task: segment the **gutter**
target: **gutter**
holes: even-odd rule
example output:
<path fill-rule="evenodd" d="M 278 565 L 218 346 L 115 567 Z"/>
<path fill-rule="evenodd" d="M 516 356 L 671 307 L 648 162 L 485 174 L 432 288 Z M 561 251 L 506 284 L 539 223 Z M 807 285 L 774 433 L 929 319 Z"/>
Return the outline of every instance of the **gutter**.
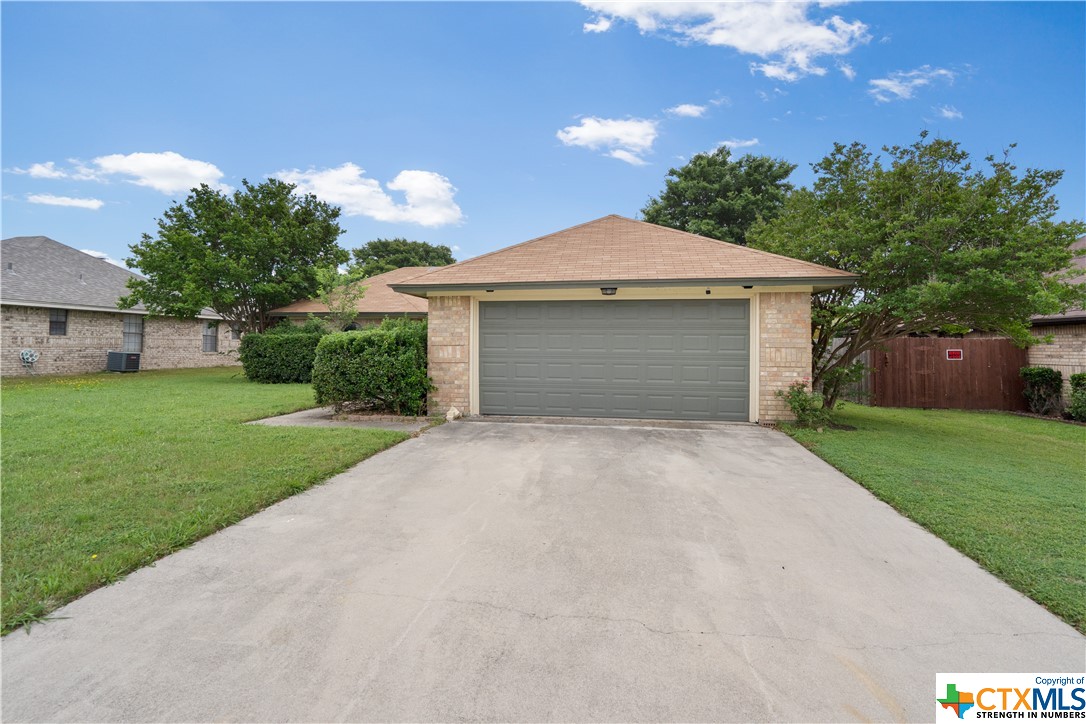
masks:
<path fill-rule="evenodd" d="M 643 288 L 725 286 L 810 286 L 827 288 L 850 285 L 860 278 L 855 275 L 827 277 L 797 277 L 781 278 L 765 277 L 720 279 L 711 278 L 629 280 L 602 280 L 539 282 L 506 282 L 432 285 L 404 283 L 388 285 L 396 292 L 422 297 L 436 293 L 483 291 L 490 290 L 585 289 L 604 287 L 629 288 Z"/>

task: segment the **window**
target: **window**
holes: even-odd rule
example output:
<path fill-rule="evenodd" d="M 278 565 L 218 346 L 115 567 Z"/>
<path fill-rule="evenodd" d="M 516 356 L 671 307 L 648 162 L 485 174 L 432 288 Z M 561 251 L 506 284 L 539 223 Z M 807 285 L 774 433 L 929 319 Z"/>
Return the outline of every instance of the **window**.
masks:
<path fill-rule="evenodd" d="M 143 338 L 143 317 L 140 315 L 123 315 L 123 345 L 122 350 L 127 353 L 137 353 L 142 352 Z"/>
<path fill-rule="evenodd" d="M 202 338 L 202 352 L 218 352 L 218 332 L 217 325 L 211 322 L 206 322 L 203 329 Z"/>
<path fill-rule="evenodd" d="M 231 326 L 231 340 L 241 340 L 241 332 L 240 325 L 234 322 Z"/>
<path fill-rule="evenodd" d="M 67 332 L 67 328 L 68 310 L 50 310 L 49 319 L 49 335 L 54 336 L 65 336 Z"/>

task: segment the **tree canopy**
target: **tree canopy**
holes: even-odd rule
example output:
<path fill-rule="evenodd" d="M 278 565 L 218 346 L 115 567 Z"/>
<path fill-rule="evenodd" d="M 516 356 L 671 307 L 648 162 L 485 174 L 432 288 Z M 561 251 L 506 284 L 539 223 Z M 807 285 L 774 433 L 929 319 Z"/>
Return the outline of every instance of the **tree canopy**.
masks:
<path fill-rule="evenodd" d="M 376 239 L 352 251 L 353 263 L 351 267 L 351 275 L 367 278 L 400 268 L 412 266 L 442 266 L 452 264 L 456 262 L 449 247 L 444 245 L 434 245 L 426 242 L 412 241 L 401 238 L 392 239 Z"/>
<path fill-rule="evenodd" d="M 683 168 L 669 170 L 664 189 L 658 198 L 650 198 L 641 212 L 645 221 L 737 244 L 745 244 L 748 229 L 759 219 L 772 219 L 777 215 L 792 185 L 786 181 L 796 166 L 783 160 L 748 154 L 734 161 L 728 147 L 720 147 L 715 152 L 695 155 Z"/>
<path fill-rule="evenodd" d="M 751 246 L 853 272 L 861 277 L 857 285 L 813 295 L 813 385 L 822 387 L 827 406 L 833 407 L 843 383 L 861 371 L 858 355 L 896 337 L 917 333 L 962 332 L 973 328 L 1004 333 L 1023 345 L 1031 343 L 1030 316 L 1062 312 L 1086 301 L 1086 286 L 1069 284 L 1067 270 L 1073 255 L 1069 245 L 1086 230 L 1082 221 L 1055 222 L 1059 204 L 1052 192 L 1063 171 L 1028 169 L 1021 173 L 1005 153 L 1002 158 L 986 157 L 986 170 L 974 169 L 968 153 L 950 140 L 929 140 L 924 132 L 914 145 L 883 147 L 884 159 L 873 154 L 862 144 L 836 144 L 832 152 L 814 165 L 814 186 L 793 192 L 778 218 L 756 224 L 750 231 Z"/>
<path fill-rule="evenodd" d="M 131 246 L 132 257 L 126 263 L 147 277 L 128 281 L 131 293 L 119 301 L 122 309 L 143 303 L 152 314 L 194 318 L 207 306 L 245 331 L 262 331 L 268 326 L 270 310 L 299 299 L 311 298 L 317 292 L 317 270 L 347 262 L 347 253 L 335 244 L 343 231 L 337 222 L 341 210 L 310 195 L 295 195 L 295 186 L 272 178 L 256 186 L 243 180 L 243 188 L 229 195 L 204 185 L 193 189 L 185 201 L 169 207 L 158 221 L 158 235 L 143 234 L 140 242 Z"/>

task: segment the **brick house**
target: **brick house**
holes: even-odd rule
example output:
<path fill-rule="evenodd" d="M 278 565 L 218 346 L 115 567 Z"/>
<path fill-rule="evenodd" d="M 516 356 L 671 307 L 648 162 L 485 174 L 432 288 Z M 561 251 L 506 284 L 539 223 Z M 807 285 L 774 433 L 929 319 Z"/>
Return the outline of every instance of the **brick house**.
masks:
<path fill-rule="evenodd" d="M 236 357 L 225 354 L 239 347 L 240 334 L 209 309 L 195 319 L 152 317 L 142 305 L 128 310 L 118 310 L 117 300 L 128 292 L 126 282 L 136 274 L 48 238 L 39 236 L 6 238 L 0 244 L 0 376 L 28 375 L 19 355 L 23 349 L 32 349 L 40 355 L 33 367 L 34 374 L 68 374 L 104 371 L 108 351 L 141 352 L 140 369 L 204 367 L 238 364 Z"/>
<path fill-rule="evenodd" d="M 1029 365 L 1055 368 L 1062 372 L 1064 381 L 1064 400 L 1070 400 L 1070 378 L 1072 374 L 1086 372 L 1086 310 L 1076 309 L 1059 315 L 1037 316 L 1032 319 L 1033 333 L 1038 336 L 1052 335 L 1051 343 L 1032 345 L 1028 351 Z M 1072 260 L 1073 270 L 1079 273 L 1069 281 L 1076 284 L 1086 284 L 1086 235 L 1076 240 L 1070 247 L 1079 255 Z"/>
<path fill-rule="evenodd" d="M 366 287 L 365 295 L 356 303 L 357 315 L 355 325 L 360 326 L 379 323 L 384 319 L 391 317 L 406 317 L 414 319 L 426 319 L 428 304 L 426 299 L 394 291 L 390 285 L 403 282 L 434 270 L 437 267 L 402 267 L 358 282 Z M 286 319 L 299 324 L 304 323 L 310 315 L 320 317 L 328 314 L 328 308 L 321 301 L 309 299 L 297 301 L 269 312 L 273 318 Z"/>
<path fill-rule="evenodd" d="M 790 417 L 788 406 L 774 394 L 811 373 L 811 292 L 852 283 L 854 275 L 830 268 L 613 215 L 392 284 L 393 290 L 429 299 L 429 372 L 436 388 L 430 399 L 430 412 L 443 414 L 454 406 L 466 414 L 538 415 L 773 422 Z"/>

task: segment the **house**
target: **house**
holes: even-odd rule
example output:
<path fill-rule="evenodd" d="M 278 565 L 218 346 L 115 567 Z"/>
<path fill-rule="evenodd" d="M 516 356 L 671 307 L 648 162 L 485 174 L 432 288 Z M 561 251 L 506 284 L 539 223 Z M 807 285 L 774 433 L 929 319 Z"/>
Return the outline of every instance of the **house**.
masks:
<path fill-rule="evenodd" d="M 433 270 L 437 267 L 403 267 L 370 278 L 358 283 L 366 287 L 365 295 L 357 303 L 358 316 L 355 321 L 357 325 L 378 323 L 383 319 L 389 317 L 405 317 L 419 319 L 426 319 L 428 304 L 426 299 L 398 292 L 389 285 L 402 282 Z M 311 314 L 318 317 L 328 314 L 328 307 L 318 300 L 300 300 L 283 307 L 272 310 L 270 314 L 273 318 L 288 319 L 297 323 L 303 323 Z"/>
<path fill-rule="evenodd" d="M 1046 316 L 1036 316 L 1032 318 L 1033 333 L 1037 336 L 1052 335 L 1052 342 L 1030 346 L 1028 356 L 1030 366 L 1049 366 L 1062 372 L 1064 381 L 1064 399 L 1069 400 L 1070 390 L 1069 383 L 1071 374 L 1086 372 L 1086 310 L 1074 309 L 1062 314 Z M 1086 284 L 1086 235 L 1072 243 L 1071 249 L 1079 255 L 1072 259 L 1072 269 L 1079 273 L 1068 281 L 1075 284 Z"/>
<path fill-rule="evenodd" d="M 40 356 L 32 368 L 34 374 L 70 374 L 105 371 L 108 351 L 141 352 L 141 369 L 201 367 L 237 364 L 236 358 L 222 354 L 236 349 L 241 335 L 208 309 L 196 319 L 151 317 L 142 305 L 123 311 L 116 306 L 119 298 L 129 293 L 126 282 L 139 275 L 46 237 L 14 237 L 0 241 L 0 374 L 6 376 L 29 374 L 20 357 L 23 349 L 32 349 Z"/>
<path fill-rule="evenodd" d="M 430 399 L 430 412 L 443 414 L 454 407 L 466 414 L 534 415 L 744 421 L 769 423 L 790 417 L 789 407 L 774 393 L 811 374 L 811 293 L 852 283 L 856 277 L 842 271 L 613 215 L 392 284 L 393 290 L 429 299 L 429 373 L 436 387 Z"/>

